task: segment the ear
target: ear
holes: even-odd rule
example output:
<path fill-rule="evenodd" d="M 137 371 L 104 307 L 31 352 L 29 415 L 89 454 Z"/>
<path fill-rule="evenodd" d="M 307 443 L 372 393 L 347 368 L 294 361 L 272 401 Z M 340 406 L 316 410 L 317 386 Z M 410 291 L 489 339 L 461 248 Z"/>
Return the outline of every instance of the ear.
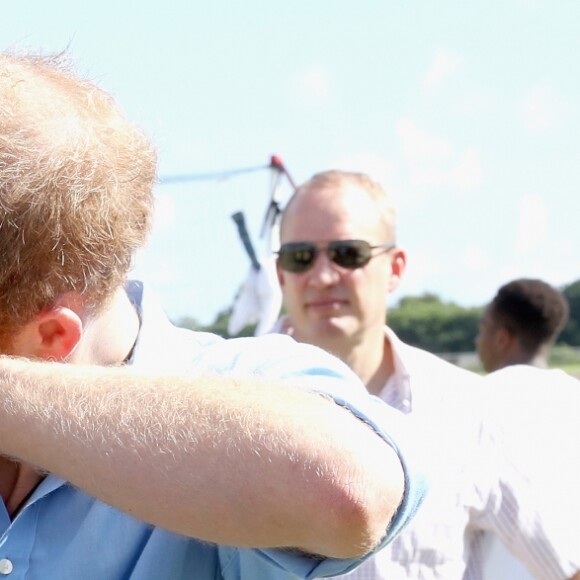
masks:
<path fill-rule="evenodd" d="M 16 336 L 13 342 L 15 355 L 46 360 L 62 361 L 71 354 L 81 339 L 83 327 L 82 321 L 75 311 L 63 306 L 56 306 L 35 316 L 33 320 L 27 323 Z"/>
<path fill-rule="evenodd" d="M 389 284 L 389 292 L 393 292 L 397 288 L 406 269 L 406 253 L 401 248 L 394 248 L 391 252 L 391 263 L 390 261 L 391 270 Z"/>
<path fill-rule="evenodd" d="M 495 334 L 494 340 L 499 351 L 506 354 L 510 353 L 517 345 L 517 341 L 515 336 L 510 330 L 503 326 L 498 328 Z"/>

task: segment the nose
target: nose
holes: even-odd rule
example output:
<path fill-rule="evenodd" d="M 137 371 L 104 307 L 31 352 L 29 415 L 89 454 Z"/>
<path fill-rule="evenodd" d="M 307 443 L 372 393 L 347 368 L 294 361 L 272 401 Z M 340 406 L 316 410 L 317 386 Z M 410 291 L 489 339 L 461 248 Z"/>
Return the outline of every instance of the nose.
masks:
<path fill-rule="evenodd" d="M 317 256 L 311 269 L 307 272 L 309 285 L 316 288 L 323 288 L 332 286 L 338 283 L 340 279 L 340 273 L 336 266 L 329 258 L 325 251 L 321 251 Z"/>

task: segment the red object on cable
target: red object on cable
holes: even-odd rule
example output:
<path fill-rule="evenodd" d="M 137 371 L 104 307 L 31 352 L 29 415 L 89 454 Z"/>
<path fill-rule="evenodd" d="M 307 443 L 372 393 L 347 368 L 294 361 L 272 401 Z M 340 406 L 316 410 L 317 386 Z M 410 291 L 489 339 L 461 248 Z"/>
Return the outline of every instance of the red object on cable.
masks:
<path fill-rule="evenodd" d="M 288 172 L 281 159 L 278 155 L 272 155 L 270 162 L 270 167 L 274 168 L 278 170 L 284 174 L 290 183 L 295 190 L 296 186 L 292 178 Z"/>
<path fill-rule="evenodd" d="M 284 171 L 284 166 L 281 159 L 278 155 L 272 155 L 271 157 L 271 161 L 270 163 L 272 167 L 275 167 L 280 169 Z"/>

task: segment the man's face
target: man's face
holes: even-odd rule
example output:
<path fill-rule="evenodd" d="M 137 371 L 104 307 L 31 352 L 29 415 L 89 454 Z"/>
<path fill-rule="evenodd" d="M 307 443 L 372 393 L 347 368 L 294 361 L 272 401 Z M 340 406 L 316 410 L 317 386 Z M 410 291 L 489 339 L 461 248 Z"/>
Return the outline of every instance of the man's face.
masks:
<path fill-rule="evenodd" d="M 278 274 L 289 316 L 297 339 L 332 350 L 334 346 L 351 344 L 371 329 L 382 331 L 386 315 L 386 297 L 396 283 L 392 276 L 392 265 L 395 255 L 403 257 L 398 260 L 404 265 L 404 254 L 398 250 L 373 250 L 373 257 L 366 266 L 356 269 L 348 269 L 339 266 L 330 259 L 325 250 L 327 243 L 336 240 L 363 240 L 375 245 L 391 242 L 385 226 L 380 220 L 376 206 L 371 198 L 357 186 L 347 185 L 313 190 L 295 199 L 285 215 L 280 235 L 282 244 L 290 242 L 313 242 L 321 248 L 311 268 L 301 273 L 289 272 L 282 269 L 278 262 Z"/>

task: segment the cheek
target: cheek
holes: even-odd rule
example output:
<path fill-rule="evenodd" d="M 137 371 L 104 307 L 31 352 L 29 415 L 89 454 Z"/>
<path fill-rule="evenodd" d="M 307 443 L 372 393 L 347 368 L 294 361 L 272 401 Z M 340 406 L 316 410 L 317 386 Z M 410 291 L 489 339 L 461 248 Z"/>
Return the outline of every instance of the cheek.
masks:
<path fill-rule="evenodd" d="M 301 295 L 303 294 L 305 286 L 304 276 L 284 274 L 281 282 L 281 286 L 286 303 L 299 301 Z"/>
<path fill-rule="evenodd" d="M 477 351 L 481 361 L 485 363 L 489 359 L 490 353 L 490 345 L 488 341 L 486 341 L 484 336 L 478 336 L 476 343 Z"/>
<path fill-rule="evenodd" d="M 387 292 L 387 285 L 385 279 L 381 277 L 366 275 L 364 271 L 355 270 L 347 276 L 343 276 L 342 280 L 343 284 L 353 296 L 355 296 L 362 309 L 366 310 L 372 308 L 382 308 L 386 301 Z"/>
<path fill-rule="evenodd" d="M 372 262 L 366 268 L 352 271 L 351 279 L 351 283 L 363 289 L 366 294 L 380 295 L 379 294 L 386 296 L 388 292 L 390 281 L 390 277 L 380 265 L 378 262 L 373 264 Z"/>

